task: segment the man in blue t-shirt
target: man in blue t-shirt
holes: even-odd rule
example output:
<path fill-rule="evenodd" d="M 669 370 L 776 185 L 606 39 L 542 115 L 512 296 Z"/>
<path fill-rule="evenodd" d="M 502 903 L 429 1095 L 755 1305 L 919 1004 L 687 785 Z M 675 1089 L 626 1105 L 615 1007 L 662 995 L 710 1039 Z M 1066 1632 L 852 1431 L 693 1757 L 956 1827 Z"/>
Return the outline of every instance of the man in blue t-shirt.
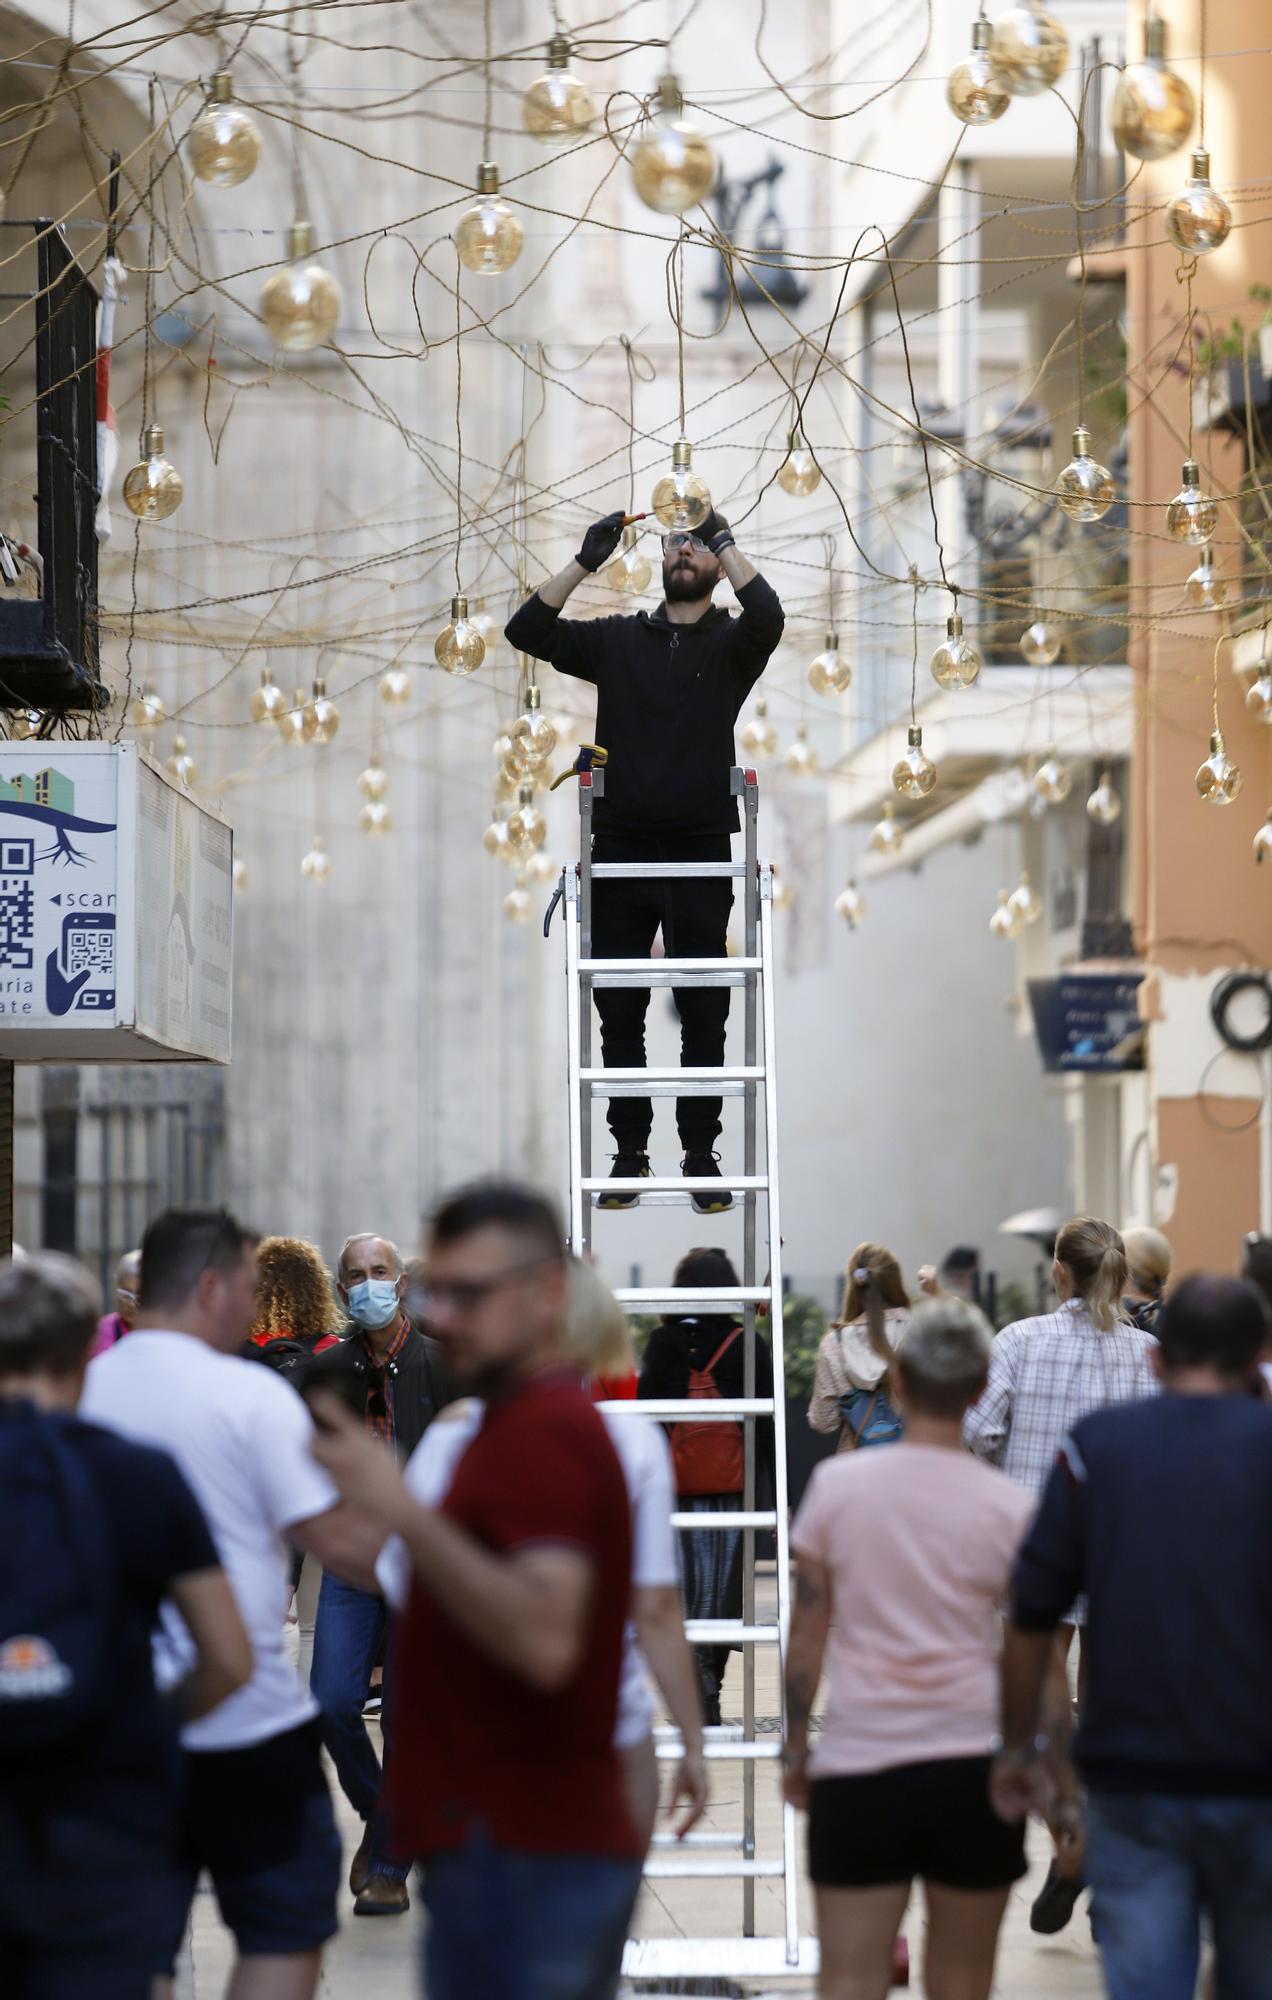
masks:
<path fill-rule="evenodd" d="M 88 1713 L 37 1751 L 6 1754 L 0 1786 L 0 1990 L 7 2000 L 146 2000 L 163 1962 L 176 1822 L 178 1723 L 210 1712 L 248 1680 L 253 1665 L 250 1645 L 204 1517 L 186 1481 L 167 1453 L 128 1441 L 75 1415 L 100 1304 L 87 1274 L 68 1259 L 44 1254 L 0 1264 L 0 1483 L 17 1492 L 44 1450 L 65 1454 L 93 1498 L 95 1520 L 68 1524 L 83 1542 L 93 1538 L 110 1581 L 105 1666 L 88 1697 Z M 30 1601 L 20 1571 L 34 1560 L 64 1561 L 64 1551 L 0 1545 L 0 1651 L 32 1646 L 19 1606 Z M 151 1642 L 164 1598 L 177 1607 L 195 1644 L 194 1665 L 164 1697 L 155 1688 Z"/>
<path fill-rule="evenodd" d="M 1208 1915 L 1214 1939 L 1219 1994 L 1251 1996 L 1269 1991 L 1272 1945 L 1272 1576 L 1266 1549 L 1272 1510 L 1272 1408 L 1255 1396 L 1258 1357 L 1269 1330 L 1263 1297 L 1243 1280 L 1195 1275 L 1178 1286 L 1158 1318 L 1155 1363 L 1165 1394 L 1159 1399 L 1101 1410 L 1079 1423 L 1065 1443 L 1017 1562 L 1004 1663 L 1004 1745 L 991 1782 L 996 1806 L 1008 1818 L 1041 1804 L 1039 1704 L 1052 1632 L 1080 1593 L 1088 1597 L 1087 1687 L 1074 1758 L 1088 1790 L 1086 1873 L 1093 1892 L 1093 1920 L 1111 2000 L 1192 2000 L 1197 1976 L 1201 1914 Z"/>

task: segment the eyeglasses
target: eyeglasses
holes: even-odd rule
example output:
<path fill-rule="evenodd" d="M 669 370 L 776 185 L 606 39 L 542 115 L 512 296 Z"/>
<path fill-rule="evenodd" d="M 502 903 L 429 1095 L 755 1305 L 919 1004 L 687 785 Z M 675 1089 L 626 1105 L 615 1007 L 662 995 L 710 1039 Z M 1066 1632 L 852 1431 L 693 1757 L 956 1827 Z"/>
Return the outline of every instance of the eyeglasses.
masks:
<path fill-rule="evenodd" d="M 696 534 L 685 532 L 677 532 L 662 537 L 662 546 L 664 555 L 686 550 L 698 553 L 709 553 L 708 544 Z"/>
<path fill-rule="evenodd" d="M 544 1256 L 531 1261 L 513 1266 L 484 1280 L 456 1280 L 446 1283 L 431 1283 L 423 1285 L 413 1292 L 413 1303 L 420 1317 L 427 1320 L 439 1310 L 448 1308 L 461 1315 L 468 1316 L 495 1293 L 555 1260 Z"/>

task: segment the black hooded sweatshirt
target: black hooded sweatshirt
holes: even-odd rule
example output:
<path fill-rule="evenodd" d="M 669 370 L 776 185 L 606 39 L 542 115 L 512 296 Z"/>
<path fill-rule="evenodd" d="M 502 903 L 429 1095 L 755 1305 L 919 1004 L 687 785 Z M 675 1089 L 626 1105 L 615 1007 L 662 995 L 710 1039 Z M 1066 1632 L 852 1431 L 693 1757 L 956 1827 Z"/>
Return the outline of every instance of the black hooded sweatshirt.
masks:
<path fill-rule="evenodd" d="M 733 731 L 738 712 L 780 641 L 785 620 L 776 593 L 759 575 L 738 589 L 739 618 L 713 605 L 694 624 L 672 624 L 662 604 L 655 611 L 585 620 L 566 619 L 534 593 L 516 612 L 505 629 L 509 645 L 598 688 L 597 742 L 608 751 L 604 793 L 593 810 L 597 832 L 672 836 L 725 834 L 739 829 L 737 804 L 730 790 L 730 772 L 736 761 Z"/>

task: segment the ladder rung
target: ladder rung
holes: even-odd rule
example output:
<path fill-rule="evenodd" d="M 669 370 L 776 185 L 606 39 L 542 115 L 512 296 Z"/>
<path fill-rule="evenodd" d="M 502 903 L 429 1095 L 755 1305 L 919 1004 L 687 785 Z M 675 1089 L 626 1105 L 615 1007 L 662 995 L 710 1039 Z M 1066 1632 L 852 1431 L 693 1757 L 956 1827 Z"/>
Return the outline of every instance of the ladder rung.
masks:
<path fill-rule="evenodd" d="M 715 879 L 744 877 L 748 871 L 743 863 L 698 862 L 676 863 L 639 861 L 592 864 L 590 872 L 593 879 Z"/>
<path fill-rule="evenodd" d="M 740 1832 L 691 1832 L 680 1837 L 672 1832 L 656 1832 L 650 1841 L 653 1848 L 669 1848 L 682 1851 L 694 1849 L 739 1849 L 744 1838 Z"/>
<path fill-rule="evenodd" d="M 588 961 L 580 964 L 580 973 L 593 989 L 712 987 L 743 987 L 761 970 L 760 960 L 714 960 L 698 961 Z"/>
<path fill-rule="evenodd" d="M 755 1741 L 718 1742 L 706 1741 L 704 1755 L 708 1761 L 740 1761 L 747 1762 L 780 1760 L 782 1744 L 775 1738 Z M 679 1761 L 682 1754 L 682 1746 L 678 1740 L 673 1742 L 659 1743 L 656 1747 L 656 1756 L 660 1762 Z"/>
<path fill-rule="evenodd" d="M 767 1286 L 738 1286 L 734 1287 L 688 1287 L 677 1289 L 643 1288 L 619 1288 L 614 1291 L 615 1298 L 628 1309 L 644 1312 L 671 1312 L 679 1314 L 711 1311 L 750 1304 L 771 1304 L 771 1288 Z"/>
<path fill-rule="evenodd" d="M 580 1072 L 580 1083 L 596 1097 L 678 1097 L 699 1096 L 744 1097 L 749 1089 L 765 1080 L 765 1072 L 762 1066 L 729 1066 L 716 1069 L 585 1069 Z"/>
<path fill-rule="evenodd" d="M 775 1644 L 780 1640 L 780 1627 L 776 1625 L 747 1624 L 741 1620 L 685 1620 L 685 1634 L 690 1644 L 720 1645 Z"/>
<path fill-rule="evenodd" d="M 661 1421 L 690 1420 L 721 1421 L 773 1415 L 775 1408 L 773 1398 L 715 1398 L 705 1399 L 671 1398 L 618 1400 L 602 1402 L 597 1406 L 604 1412 L 617 1415 L 634 1414 Z"/>
<path fill-rule="evenodd" d="M 583 1179 L 580 1185 L 584 1193 L 627 1192 L 640 1194 L 671 1193 L 765 1191 L 769 1184 L 767 1175 L 727 1175 L 703 1176 L 591 1177 Z"/>
<path fill-rule="evenodd" d="M 646 1859 L 644 1873 L 647 1878 L 660 1879 L 682 1878 L 689 1879 L 748 1879 L 782 1877 L 785 1871 L 782 1859 L 745 1859 L 741 1857 L 669 1855 L 665 1859 L 655 1856 Z"/>
<path fill-rule="evenodd" d="M 688 1208 L 691 1204 L 691 1196 L 686 1192 L 649 1191 L 649 1182 L 640 1182 L 641 1196 L 640 1207 L 645 1208 Z M 745 1213 L 747 1208 L 754 1206 L 757 1196 L 752 1190 L 742 1194 L 739 1212 Z M 588 1198 L 592 1206 L 600 1212 L 607 1212 L 603 1196 L 593 1192 Z M 737 1181 L 726 1182 L 730 1188 L 737 1188 Z M 622 1214 L 628 1211 L 618 1210 Z"/>
<path fill-rule="evenodd" d="M 705 1512 L 701 1514 L 673 1512 L 670 1518 L 673 1528 L 695 1531 L 702 1528 L 722 1530 L 754 1528 L 771 1530 L 776 1528 L 777 1516 L 775 1511 L 740 1512 Z"/>

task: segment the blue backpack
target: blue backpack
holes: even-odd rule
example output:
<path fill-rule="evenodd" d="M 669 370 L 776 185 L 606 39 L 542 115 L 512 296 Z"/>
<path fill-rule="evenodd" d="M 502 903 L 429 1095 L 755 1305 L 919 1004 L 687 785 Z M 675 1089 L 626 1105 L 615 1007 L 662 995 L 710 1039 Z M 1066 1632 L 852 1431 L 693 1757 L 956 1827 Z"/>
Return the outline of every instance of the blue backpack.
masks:
<path fill-rule="evenodd" d="M 100 1500 L 92 1479 L 67 1434 L 65 1420 L 21 1405 L 0 1412 L 0 1749 L 0 1758 L 36 1752 L 61 1742 L 89 1722 L 110 1693 L 111 1610 L 114 1592 L 114 1553 L 101 1519 Z"/>

